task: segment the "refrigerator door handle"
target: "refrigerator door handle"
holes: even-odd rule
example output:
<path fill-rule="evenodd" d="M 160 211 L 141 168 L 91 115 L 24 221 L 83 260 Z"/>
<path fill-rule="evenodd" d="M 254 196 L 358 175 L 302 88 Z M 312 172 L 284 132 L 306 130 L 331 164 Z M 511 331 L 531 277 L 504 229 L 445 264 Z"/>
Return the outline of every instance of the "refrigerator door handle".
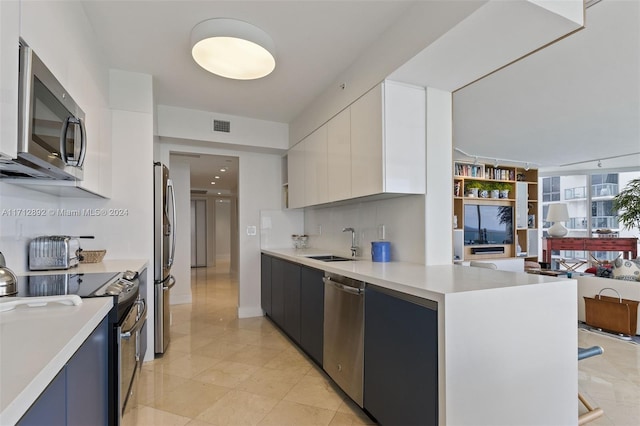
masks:
<path fill-rule="evenodd" d="M 163 290 L 170 290 L 176 283 L 175 277 L 172 275 L 170 275 L 169 279 L 169 283 L 167 286 L 163 286 Z"/>
<path fill-rule="evenodd" d="M 172 240 L 171 253 L 168 259 L 167 267 L 171 267 L 174 261 L 176 242 L 176 213 L 175 196 L 173 183 L 171 179 L 167 179 L 167 187 L 168 191 L 171 195 L 172 214 L 170 230 L 172 235 L 171 236 Z"/>

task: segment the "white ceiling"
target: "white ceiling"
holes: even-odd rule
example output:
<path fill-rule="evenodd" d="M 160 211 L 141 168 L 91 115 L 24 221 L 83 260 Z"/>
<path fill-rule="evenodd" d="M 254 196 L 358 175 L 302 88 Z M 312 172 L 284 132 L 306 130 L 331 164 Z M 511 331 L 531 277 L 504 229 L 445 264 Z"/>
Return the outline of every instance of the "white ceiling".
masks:
<path fill-rule="evenodd" d="M 376 1 L 197 1 L 191 0 L 141 1 L 84 0 L 82 4 L 101 45 L 109 68 L 153 74 L 155 103 L 288 123 L 325 90 L 344 71 L 418 3 L 425 5 L 425 1 L 380 0 Z M 637 0 L 605 0 L 587 10 L 586 28 L 514 64 L 456 92 L 454 96 L 454 145 L 474 155 L 528 161 L 542 165 L 564 164 L 626 154 L 640 151 L 640 13 Z M 190 57 L 189 37 L 192 27 L 199 22 L 214 17 L 232 17 L 250 22 L 270 34 L 276 45 L 277 66 L 273 74 L 255 81 L 233 81 L 210 74 L 198 67 Z M 420 35 L 443 25 L 446 3 L 432 1 L 433 13 L 418 27 L 402 28 L 408 44 L 426 36 Z M 454 1 L 458 8 L 446 17 L 454 23 L 486 0 Z"/>
<path fill-rule="evenodd" d="M 513 159 L 535 163 L 549 167 L 640 153 L 640 1 L 604 0 L 587 9 L 584 29 L 454 93 L 454 146 L 468 153 L 502 159 Z M 640 170 L 640 158 L 636 154 L 631 162 Z"/>

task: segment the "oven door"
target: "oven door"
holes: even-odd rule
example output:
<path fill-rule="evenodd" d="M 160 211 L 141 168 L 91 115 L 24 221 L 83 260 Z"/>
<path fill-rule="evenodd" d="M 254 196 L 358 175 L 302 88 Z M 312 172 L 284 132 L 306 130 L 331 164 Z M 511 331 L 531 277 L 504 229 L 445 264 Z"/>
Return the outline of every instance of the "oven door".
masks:
<path fill-rule="evenodd" d="M 118 388 L 119 402 L 119 412 L 122 417 L 122 424 L 135 424 L 135 421 L 125 421 L 125 415 L 130 414 L 136 406 L 137 394 L 136 390 L 137 379 L 137 375 L 141 367 L 143 359 L 141 339 L 141 331 L 146 321 L 147 313 L 146 304 L 143 298 L 138 298 L 118 328 L 118 338 L 119 384 Z"/>
<path fill-rule="evenodd" d="M 45 168 L 58 179 L 67 180 L 82 180 L 83 175 L 82 167 L 86 152 L 86 134 L 84 124 L 84 113 L 49 70 L 28 46 L 20 44 L 19 117 L 19 158 L 35 164 L 40 167 Z"/>

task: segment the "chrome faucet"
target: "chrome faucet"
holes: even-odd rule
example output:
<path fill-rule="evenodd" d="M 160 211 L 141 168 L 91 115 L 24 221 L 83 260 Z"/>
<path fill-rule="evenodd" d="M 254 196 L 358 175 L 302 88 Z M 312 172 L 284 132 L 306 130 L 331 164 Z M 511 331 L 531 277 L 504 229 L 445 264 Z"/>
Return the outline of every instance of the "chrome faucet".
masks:
<path fill-rule="evenodd" d="M 352 241 L 350 251 L 351 249 L 351 256 L 353 257 L 357 257 L 359 248 L 356 245 L 355 236 L 355 232 L 354 228 L 350 227 L 346 227 L 348 228 L 343 228 L 342 232 L 351 232 Z"/>

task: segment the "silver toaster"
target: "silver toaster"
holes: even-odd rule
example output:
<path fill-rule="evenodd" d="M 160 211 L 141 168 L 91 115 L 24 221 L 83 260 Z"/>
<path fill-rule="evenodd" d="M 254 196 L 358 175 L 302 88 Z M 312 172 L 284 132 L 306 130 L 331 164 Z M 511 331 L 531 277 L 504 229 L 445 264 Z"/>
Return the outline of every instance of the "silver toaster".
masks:
<path fill-rule="evenodd" d="M 40 236 L 30 241 L 29 248 L 29 270 L 69 269 L 79 264 L 81 250 L 79 239 L 68 236 Z"/>

